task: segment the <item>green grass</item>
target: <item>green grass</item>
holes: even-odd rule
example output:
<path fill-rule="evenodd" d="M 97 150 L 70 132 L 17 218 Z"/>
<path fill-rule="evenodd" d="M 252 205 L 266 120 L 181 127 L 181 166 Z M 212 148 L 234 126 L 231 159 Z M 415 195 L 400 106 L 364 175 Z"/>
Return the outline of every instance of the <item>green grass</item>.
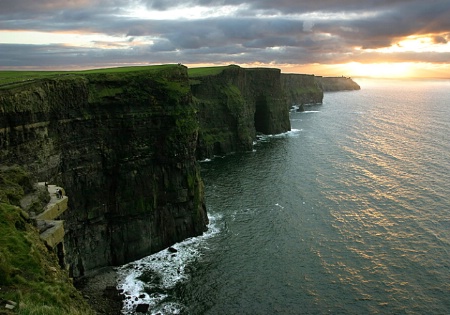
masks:
<path fill-rule="evenodd" d="M 177 65 L 171 64 L 164 65 L 141 66 L 127 67 L 122 67 L 110 68 L 96 69 L 77 71 L 0 71 L 0 86 L 4 85 L 8 85 L 16 83 L 21 83 L 33 80 L 39 79 L 60 77 L 66 75 L 76 75 L 99 74 L 121 74 L 129 72 L 148 71 L 158 71 L 165 70 L 170 68 L 177 67 Z"/>
<path fill-rule="evenodd" d="M 32 185 L 27 174 L 26 174 L 24 170 L 18 167 L 12 167 L 8 168 L 4 168 L 0 169 L 0 202 L 8 203 L 14 205 L 19 205 L 19 201 L 23 196 L 25 192 L 32 189 Z"/>
<path fill-rule="evenodd" d="M 93 69 L 89 70 L 77 71 L 72 72 L 72 73 L 79 74 L 89 74 L 110 73 L 122 73 L 126 72 L 147 71 L 157 71 L 166 70 L 170 68 L 177 67 L 177 65 L 173 64 L 166 64 L 162 65 L 141 66 L 125 67 L 106 68 L 98 69 Z"/>
<path fill-rule="evenodd" d="M 82 298 L 80 294 L 73 286 L 66 271 L 59 268 L 56 255 L 48 250 L 39 237 L 38 232 L 24 214 L 22 209 L 10 203 L 10 199 L 15 203 L 29 189 L 28 184 L 31 180 L 24 171 L 17 168 L 10 170 L 2 168 L 0 173 L 3 183 L 0 187 L 3 196 L 9 196 L 9 198 L 0 200 L 0 299 L 11 300 L 19 303 L 14 313 L 24 315 L 32 314 L 36 315 L 69 314 L 76 315 L 93 314 L 93 312 Z M 18 186 L 22 188 L 10 190 L 8 194 L 3 192 L 8 185 Z M 16 192 L 17 196 L 11 197 Z"/>
<path fill-rule="evenodd" d="M 121 76 L 127 73 L 133 73 L 142 71 L 157 72 L 180 66 L 176 64 L 166 64 L 162 65 L 138 66 L 94 69 L 77 71 L 0 71 L 0 88 L 3 86 L 8 86 L 13 84 L 24 83 L 35 80 L 49 78 L 57 78 L 72 75 L 116 74 Z M 238 67 L 234 65 L 227 66 L 203 67 L 188 69 L 188 75 L 192 78 L 210 75 L 216 75 L 220 73 L 225 69 L 231 67 Z"/>
<path fill-rule="evenodd" d="M 43 71 L 0 71 L 0 85 L 6 85 L 14 83 L 24 82 L 33 80 L 38 79 L 50 77 L 58 75 L 66 74 L 66 72 Z"/>
<path fill-rule="evenodd" d="M 214 67 L 208 67 L 190 68 L 188 69 L 188 73 L 190 78 L 200 77 L 202 76 L 215 75 L 219 74 L 225 69 L 228 67 L 232 67 L 230 66 L 218 66 Z"/>

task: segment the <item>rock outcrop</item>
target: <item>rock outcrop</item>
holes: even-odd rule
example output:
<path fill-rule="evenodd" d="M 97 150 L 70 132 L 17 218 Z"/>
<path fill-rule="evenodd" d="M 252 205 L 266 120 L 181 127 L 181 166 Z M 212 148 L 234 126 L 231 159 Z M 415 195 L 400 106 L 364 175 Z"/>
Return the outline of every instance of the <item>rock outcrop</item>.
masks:
<path fill-rule="evenodd" d="M 290 130 L 289 114 L 286 104 L 286 97 L 281 83 L 280 70 L 268 68 L 242 68 L 232 65 L 227 67 L 219 67 L 215 73 L 205 72 L 191 76 L 191 88 L 198 110 L 200 128 L 197 154 L 199 158 L 208 158 L 214 155 L 223 155 L 234 151 L 251 150 L 257 133 L 270 134 L 282 133 Z"/>
<path fill-rule="evenodd" d="M 91 270 L 107 265 L 118 265 L 147 255 L 188 237 L 201 234 L 206 228 L 207 218 L 204 202 L 203 186 L 195 156 L 198 127 L 196 111 L 193 105 L 186 67 L 181 66 L 161 66 L 141 70 L 122 72 L 99 71 L 85 74 L 73 74 L 33 80 L 0 88 L 0 161 L 5 165 L 18 164 L 23 165 L 39 179 L 60 184 L 70 193 L 69 210 L 64 213 L 66 260 L 74 277 L 85 275 Z"/>
<path fill-rule="evenodd" d="M 341 76 L 343 77 L 317 77 L 317 79 L 320 83 L 321 87 L 324 92 L 339 91 L 352 90 L 360 90 L 360 86 L 350 78 L 349 77 L 345 77 Z"/>
<path fill-rule="evenodd" d="M 31 213 L 31 218 L 35 220 L 35 224 L 40 232 L 40 237 L 48 247 L 53 249 L 61 259 L 61 264 L 64 268 L 64 237 L 65 233 L 64 226 L 64 221 L 59 219 L 64 212 L 68 209 L 68 197 L 64 195 L 64 191 L 63 188 L 52 185 L 48 185 L 45 181 L 37 184 L 48 191 L 50 198 L 49 202 L 40 214 Z"/>

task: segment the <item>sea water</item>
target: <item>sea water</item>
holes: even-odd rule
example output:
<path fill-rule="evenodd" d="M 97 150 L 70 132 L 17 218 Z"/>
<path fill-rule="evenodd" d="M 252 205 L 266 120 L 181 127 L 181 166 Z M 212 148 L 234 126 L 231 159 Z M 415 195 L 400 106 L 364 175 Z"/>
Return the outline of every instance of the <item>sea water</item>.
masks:
<path fill-rule="evenodd" d="M 262 137 L 255 143 L 253 151 L 220 157 L 201 163 L 206 193 L 206 201 L 211 223 L 206 235 L 174 245 L 172 250 L 166 250 L 119 268 L 120 286 L 127 294 L 123 314 L 133 314 L 138 303 L 150 304 L 149 314 L 450 314 L 450 81 L 382 81 L 360 80 L 361 91 L 326 93 L 323 105 L 309 107 L 305 112 L 290 111 L 292 131 L 284 134 Z"/>

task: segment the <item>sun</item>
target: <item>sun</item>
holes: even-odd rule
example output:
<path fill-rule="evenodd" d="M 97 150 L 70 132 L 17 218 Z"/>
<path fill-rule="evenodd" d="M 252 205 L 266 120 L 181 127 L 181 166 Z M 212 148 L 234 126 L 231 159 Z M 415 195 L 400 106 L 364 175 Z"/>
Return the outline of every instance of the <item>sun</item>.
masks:
<path fill-rule="evenodd" d="M 346 72 L 353 77 L 365 77 L 388 78 L 409 78 L 417 76 L 415 66 L 413 63 L 406 62 L 400 63 L 361 63 L 354 62 L 344 65 Z"/>

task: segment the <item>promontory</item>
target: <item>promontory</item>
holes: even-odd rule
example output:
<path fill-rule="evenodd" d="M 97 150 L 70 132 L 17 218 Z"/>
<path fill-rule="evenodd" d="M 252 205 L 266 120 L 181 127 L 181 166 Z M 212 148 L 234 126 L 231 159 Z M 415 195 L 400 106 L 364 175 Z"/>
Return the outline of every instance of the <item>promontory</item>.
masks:
<path fill-rule="evenodd" d="M 282 133 L 290 130 L 289 111 L 293 104 L 321 103 L 325 84 L 323 78 L 311 75 L 283 74 L 278 68 L 244 68 L 234 66 L 189 69 L 181 64 L 170 65 L 107 69 L 73 72 L 0 72 L 0 127 L 1 197 L 2 220 L 12 220 L 12 230 L 22 234 L 28 231 L 25 225 L 36 226 L 39 214 L 52 198 L 49 186 L 60 187 L 64 193 L 61 199 L 67 198 L 67 208 L 53 219 L 63 221 L 63 236 L 48 247 L 61 267 L 73 278 L 82 277 L 101 267 L 122 264 L 146 256 L 192 236 L 200 235 L 207 229 L 208 219 L 205 205 L 204 188 L 200 175 L 199 160 L 238 151 L 251 150 L 257 135 Z M 19 278 L 26 278 L 24 271 L 11 268 L 11 257 L 30 248 L 4 244 L 2 239 L 0 270 L 6 277 L 0 277 L 0 287 L 12 287 L 20 283 Z M 25 202 L 38 194 L 38 202 Z M 336 86 L 334 78 L 331 86 Z"/>

